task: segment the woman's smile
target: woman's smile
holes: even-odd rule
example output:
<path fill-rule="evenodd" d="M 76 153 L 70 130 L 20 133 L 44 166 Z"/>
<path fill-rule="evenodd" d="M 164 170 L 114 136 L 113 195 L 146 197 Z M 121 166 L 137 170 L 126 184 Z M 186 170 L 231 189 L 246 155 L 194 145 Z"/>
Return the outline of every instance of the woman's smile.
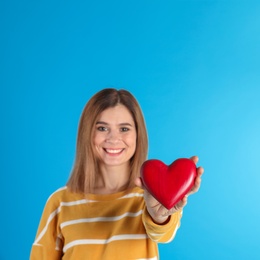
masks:
<path fill-rule="evenodd" d="M 111 155 L 117 155 L 121 154 L 121 151 L 122 153 L 124 149 L 116 149 L 104 148 L 105 152 Z"/>

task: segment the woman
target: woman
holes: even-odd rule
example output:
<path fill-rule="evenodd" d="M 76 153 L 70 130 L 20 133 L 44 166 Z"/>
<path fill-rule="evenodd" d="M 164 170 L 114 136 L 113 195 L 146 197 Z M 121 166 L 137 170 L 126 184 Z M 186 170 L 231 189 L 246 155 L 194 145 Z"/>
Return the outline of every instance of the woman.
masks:
<path fill-rule="evenodd" d="M 31 252 L 31 260 L 48 259 L 71 259 L 158 259 L 157 243 L 163 243 L 170 242 L 174 237 L 179 226 L 183 208 L 187 202 L 187 196 L 169 211 L 159 203 L 143 188 L 139 174 L 141 165 L 147 159 L 148 142 L 145 124 L 141 110 L 135 98 L 128 92 L 124 90 L 104 89 L 93 96 L 86 105 L 82 114 L 78 132 L 76 157 L 71 176 L 66 186 L 53 193 L 47 201 Z M 197 170 L 198 176 L 190 193 L 198 192 L 203 168 L 199 167 Z M 198 157 L 192 157 L 193 162 L 197 163 Z"/>

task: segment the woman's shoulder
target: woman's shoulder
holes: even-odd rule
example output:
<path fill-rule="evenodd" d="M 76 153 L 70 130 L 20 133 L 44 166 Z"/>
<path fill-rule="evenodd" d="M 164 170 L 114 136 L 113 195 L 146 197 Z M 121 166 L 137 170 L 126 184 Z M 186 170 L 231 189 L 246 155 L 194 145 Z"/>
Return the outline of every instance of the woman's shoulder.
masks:
<path fill-rule="evenodd" d="M 81 193 L 77 193 L 71 192 L 67 186 L 65 186 L 56 190 L 51 194 L 47 200 L 47 203 L 56 204 L 61 204 L 59 203 L 66 204 L 76 202 L 80 203 L 80 201 L 86 201 L 86 199 L 99 201 L 106 200 L 123 199 L 137 197 L 143 197 L 143 190 L 138 187 L 136 187 L 114 194 L 105 195 L 93 194 L 88 194 L 87 196 Z"/>
<path fill-rule="evenodd" d="M 55 201 L 60 203 L 61 202 L 68 202 L 76 200 L 82 199 L 85 197 L 81 194 L 77 193 L 73 193 L 69 190 L 67 186 L 65 186 L 60 188 L 59 188 L 52 193 L 47 200 L 47 202 L 50 201 L 54 202 Z"/>
<path fill-rule="evenodd" d="M 55 199 L 61 196 L 65 193 L 66 193 L 67 187 L 65 186 L 63 187 L 61 187 L 57 189 L 52 193 L 50 194 L 47 200 L 47 201 Z"/>

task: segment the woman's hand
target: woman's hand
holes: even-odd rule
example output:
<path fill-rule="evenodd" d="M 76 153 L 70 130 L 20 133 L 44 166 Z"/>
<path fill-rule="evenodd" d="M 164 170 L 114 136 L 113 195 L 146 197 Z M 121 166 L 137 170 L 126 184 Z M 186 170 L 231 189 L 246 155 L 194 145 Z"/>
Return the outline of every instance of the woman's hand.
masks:
<path fill-rule="evenodd" d="M 192 194 L 197 192 L 199 190 L 201 182 L 201 176 L 205 170 L 201 167 L 197 167 L 197 176 L 194 182 L 194 186 L 191 188 L 190 192 L 171 209 L 169 210 L 167 209 L 161 204 L 147 191 L 142 183 L 142 182 L 141 178 L 137 178 L 135 182 L 136 186 L 140 187 L 140 188 L 144 189 L 144 201 L 145 199 L 147 209 L 154 222 L 160 224 L 166 223 L 169 217 L 169 216 L 178 211 L 182 209 L 187 203 L 188 196 Z M 190 158 L 196 165 L 198 161 L 199 160 L 197 156 L 194 156 Z"/>

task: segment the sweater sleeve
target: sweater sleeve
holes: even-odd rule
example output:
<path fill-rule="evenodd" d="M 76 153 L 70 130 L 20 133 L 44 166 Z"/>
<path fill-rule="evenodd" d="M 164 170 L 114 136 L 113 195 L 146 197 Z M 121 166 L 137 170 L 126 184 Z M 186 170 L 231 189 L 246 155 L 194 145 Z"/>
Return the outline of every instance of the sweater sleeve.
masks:
<path fill-rule="evenodd" d="M 60 206 L 58 201 L 54 198 L 50 197 L 45 206 L 40 222 L 35 240 L 32 247 L 30 256 L 30 260 L 57 260 L 62 258 L 62 248 L 63 240 L 60 231 L 58 223 L 58 217 L 60 210 Z"/>
<path fill-rule="evenodd" d="M 152 240 L 155 242 L 160 243 L 168 243 L 172 241 L 180 225 L 180 220 L 182 216 L 182 211 L 179 211 L 175 213 L 170 216 L 170 219 L 166 224 L 162 225 L 156 224 L 152 219 L 147 210 L 147 208 L 145 208 L 145 209 L 142 216 L 142 220 L 146 230 L 147 234 L 150 238 Z"/>

